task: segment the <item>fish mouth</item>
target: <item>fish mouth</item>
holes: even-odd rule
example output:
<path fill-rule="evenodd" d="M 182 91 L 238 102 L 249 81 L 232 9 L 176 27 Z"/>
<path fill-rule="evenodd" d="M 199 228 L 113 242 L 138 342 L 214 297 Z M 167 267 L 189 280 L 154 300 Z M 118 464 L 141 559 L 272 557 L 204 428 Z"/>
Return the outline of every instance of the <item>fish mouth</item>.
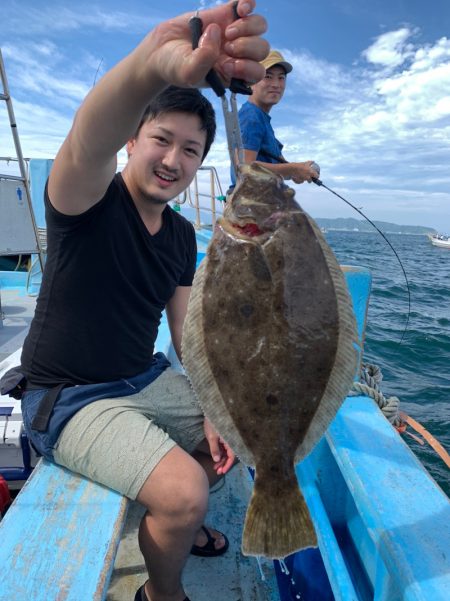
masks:
<path fill-rule="evenodd" d="M 232 224 L 232 227 L 236 230 L 240 231 L 244 235 L 251 238 L 258 237 L 267 233 L 259 227 L 256 223 L 252 222 L 248 222 L 243 225 L 236 224 Z"/>
<path fill-rule="evenodd" d="M 261 229 L 260 225 L 252 221 L 240 222 L 233 222 L 229 220 L 222 219 L 221 222 L 222 227 L 230 234 L 237 238 L 259 240 L 267 237 L 271 233 L 269 230 Z"/>
<path fill-rule="evenodd" d="M 291 216 L 283 211 L 276 211 L 257 222 L 248 218 L 244 219 L 237 219 L 235 214 L 231 220 L 230 216 L 221 218 L 220 222 L 222 226 L 229 234 L 239 238 L 256 241 L 259 243 L 263 243 L 275 233 L 277 229 L 288 224 L 291 220 Z"/>

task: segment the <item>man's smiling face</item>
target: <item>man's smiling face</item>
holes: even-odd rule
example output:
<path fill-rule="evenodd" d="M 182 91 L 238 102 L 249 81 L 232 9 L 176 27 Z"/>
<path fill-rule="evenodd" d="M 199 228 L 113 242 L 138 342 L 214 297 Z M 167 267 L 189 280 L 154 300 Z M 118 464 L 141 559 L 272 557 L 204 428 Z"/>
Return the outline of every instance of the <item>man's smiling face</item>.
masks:
<path fill-rule="evenodd" d="M 256 84 L 252 86 L 253 93 L 251 99 L 253 103 L 254 103 L 266 112 L 269 112 L 272 107 L 280 101 L 284 93 L 286 84 L 286 71 L 282 66 L 276 65 L 267 69 L 265 77 Z"/>
<path fill-rule="evenodd" d="M 127 150 L 129 157 L 126 169 L 127 175 L 127 184 L 135 201 L 141 202 L 146 201 L 155 204 L 164 204 L 173 199 L 188 187 L 201 164 L 206 142 L 206 131 L 201 128 L 201 121 L 197 115 L 178 112 L 169 112 L 160 114 L 142 125 L 136 138 L 131 139 L 127 144 Z"/>

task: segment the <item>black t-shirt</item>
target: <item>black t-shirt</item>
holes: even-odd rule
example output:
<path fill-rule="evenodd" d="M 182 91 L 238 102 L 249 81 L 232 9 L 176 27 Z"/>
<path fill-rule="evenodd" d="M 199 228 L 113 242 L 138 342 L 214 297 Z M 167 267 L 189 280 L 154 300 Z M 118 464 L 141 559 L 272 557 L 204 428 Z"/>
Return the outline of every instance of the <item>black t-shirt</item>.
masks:
<path fill-rule="evenodd" d="M 48 387 L 59 383 L 88 384 L 111 381 L 136 375 L 146 370 L 152 362 L 153 351 L 162 312 L 177 286 L 191 286 L 197 257 L 194 227 L 186 219 L 167 206 L 163 213 L 163 223 L 159 232 L 151 236 L 142 220 L 120 174 L 117 174 L 100 202 L 81 215 L 69 216 L 61 214 L 51 204 L 45 191 L 48 254 L 34 318 L 23 347 L 21 363 L 28 380 L 34 386 Z"/>

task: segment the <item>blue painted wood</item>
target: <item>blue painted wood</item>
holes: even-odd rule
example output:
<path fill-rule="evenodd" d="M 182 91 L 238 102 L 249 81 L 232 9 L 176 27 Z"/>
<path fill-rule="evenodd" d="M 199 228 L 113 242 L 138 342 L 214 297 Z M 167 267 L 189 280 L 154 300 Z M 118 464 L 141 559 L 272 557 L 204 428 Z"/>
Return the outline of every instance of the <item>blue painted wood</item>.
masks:
<path fill-rule="evenodd" d="M 297 595 L 297 590 L 299 590 L 300 595 L 299 599 L 320 599 L 320 601 L 335 601 L 335 597 L 333 593 L 327 577 L 323 562 L 322 556 L 318 548 L 309 548 L 294 556 L 290 569 L 292 573 L 295 573 L 295 590 Z"/>
<path fill-rule="evenodd" d="M 296 472 L 300 487 L 307 503 L 317 534 L 319 546 L 328 576 L 336 601 L 358 601 L 358 597 L 345 562 L 345 558 L 341 551 L 317 486 L 316 477 L 316 467 L 310 456 L 296 466 Z"/>
<path fill-rule="evenodd" d="M 42 459 L 0 524 L 0 601 L 11 601 L 15 599 L 29 599 L 33 601 L 75 601 L 93 600 L 98 601 L 105 599 L 107 589 L 127 509 L 127 500 L 117 493 Z"/>
<path fill-rule="evenodd" d="M 392 601 L 399 598 L 405 601 L 419 600 L 448 601 L 450 588 L 450 501 L 427 472 L 372 400 L 365 397 L 353 397 L 347 399 L 327 432 L 327 441 L 354 502 L 358 519 L 352 519 L 351 513 L 347 515 L 350 540 L 359 552 L 374 590 L 374 599 L 378 601 Z"/>
<path fill-rule="evenodd" d="M 348 568 L 346 555 L 342 549 L 332 523 L 333 518 L 342 511 L 343 504 L 339 502 L 327 507 L 324 504 L 323 492 L 320 487 L 321 474 L 326 471 L 330 490 L 338 490 L 337 484 L 342 478 L 334 467 L 334 459 L 327 446 L 324 437 L 308 457 L 296 466 L 296 474 L 314 523 L 323 560 L 336 601 L 358 601 L 359 597 L 354 585 L 353 578 Z M 367 269 L 353 266 L 342 266 L 351 298 L 357 325 L 358 341 L 358 350 L 361 358 L 371 284 L 371 274 Z M 302 552 L 298 553 L 300 560 Z M 305 601 L 314 601 L 306 598 Z"/>
<path fill-rule="evenodd" d="M 342 266 L 342 267 L 352 301 L 357 327 L 358 336 L 361 347 L 363 345 L 369 298 L 372 278 L 369 270 L 365 268 L 353 266 Z"/>
<path fill-rule="evenodd" d="M 450 588 L 450 502 L 372 400 L 366 397 L 348 397 L 324 437 L 309 456 L 297 468 L 297 476 L 306 498 L 318 535 L 319 545 L 336 600 L 343 601 L 448 601 Z M 364 332 L 370 283 L 370 275 L 367 270 L 344 269 L 354 306 L 361 345 Z"/>

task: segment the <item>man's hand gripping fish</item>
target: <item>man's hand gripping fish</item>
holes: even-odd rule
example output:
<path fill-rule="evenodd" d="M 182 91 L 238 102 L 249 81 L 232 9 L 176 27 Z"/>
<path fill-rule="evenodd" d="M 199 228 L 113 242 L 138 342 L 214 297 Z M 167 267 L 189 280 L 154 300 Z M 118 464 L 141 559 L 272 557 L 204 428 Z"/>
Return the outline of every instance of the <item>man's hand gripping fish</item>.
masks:
<path fill-rule="evenodd" d="M 308 454 L 324 433 L 351 387 L 358 362 L 356 325 L 344 277 L 334 255 L 316 225 L 294 200 L 294 191 L 286 186 L 282 179 L 254 163 L 241 166 L 241 178 L 218 223 L 205 258 L 196 273 L 184 328 L 182 350 L 184 367 L 205 413 L 220 434 L 245 464 L 256 467 L 254 489 L 247 512 L 243 536 L 244 554 L 283 557 L 299 549 L 317 545 L 315 531 L 304 499 L 298 487 L 294 465 Z"/>

